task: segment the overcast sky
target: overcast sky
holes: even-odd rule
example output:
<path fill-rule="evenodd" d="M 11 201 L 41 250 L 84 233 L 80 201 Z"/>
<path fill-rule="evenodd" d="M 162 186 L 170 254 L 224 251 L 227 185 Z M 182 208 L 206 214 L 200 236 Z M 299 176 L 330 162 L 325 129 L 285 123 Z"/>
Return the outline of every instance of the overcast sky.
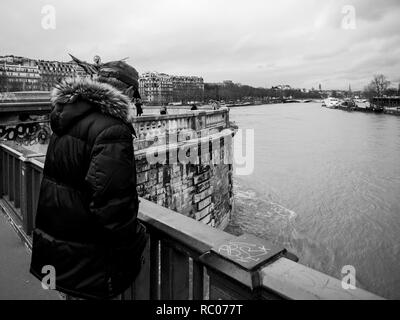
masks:
<path fill-rule="evenodd" d="M 132 64 L 139 72 L 156 71 L 180 75 L 201 75 L 206 82 L 217 82 L 228 79 L 245 84 L 264 87 L 280 84 L 288 84 L 294 87 L 306 88 L 317 87 L 320 82 L 323 88 L 341 89 L 351 84 L 353 89 L 360 89 L 368 83 L 374 74 L 383 73 L 397 86 L 400 80 L 400 0 L 240 0 L 116 0 L 112 1 L 94 0 L 74 1 L 0 0 L 0 55 L 11 54 L 43 59 L 69 61 L 68 51 L 81 59 L 91 61 L 96 53 L 105 61 L 129 57 L 128 63 Z M 56 13 L 56 29 L 44 29 L 41 24 L 45 16 L 41 11 L 44 5 L 53 5 Z M 355 10 L 356 24 L 353 30 L 350 11 L 342 13 L 344 5 L 352 5 Z M 343 21 L 347 27 L 343 29 Z"/>

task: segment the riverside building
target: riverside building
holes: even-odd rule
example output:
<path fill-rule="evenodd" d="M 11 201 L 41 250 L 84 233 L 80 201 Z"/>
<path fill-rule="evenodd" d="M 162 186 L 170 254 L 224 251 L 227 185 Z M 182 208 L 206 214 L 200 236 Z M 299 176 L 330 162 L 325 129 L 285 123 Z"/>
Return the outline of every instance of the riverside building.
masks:
<path fill-rule="evenodd" d="M 202 101 L 204 94 L 204 83 L 203 78 L 192 76 L 177 76 L 154 72 L 147 72 L 142 74 L 139 80 L 139 91 L 144 101 L 151 104 L 161 104 L 173 102 L 177 102 L 186 103 L 196 101 Z"/>
<path fill-rule="evenodd" d="M 38 60 L 10 55 L 6 56 L 0 56 L 0 91 L 49 91 L 61 78 L 79 76 L 83 77 L 87 75 L 82 68 L 73 62 L 64 62 L 54 61 Z"/>
<path fill-rule="evenodd" d="M 74 62 L 64 62 L 52 61 L 38 60 L 37 64 L 40 71 L 41 79 L 41 90 L 47 91 L 51 89 L 57 82 L 63 78 L 79 76 L 83 77 L 87 75 L 84 70 Z"/>
<path fill-rule="evenodd" d="M 151 104 L 162 104 L 172 102 L 173 92 L 173 84 L 171 76 L 163 73 L 151 72 L 146 72 L 140 76 L 139 83 L 139 92 L 143 100 Z"/>
<path fill-rule="evenodd" d="M 40 90 L 40 72 L 38 66 L 32 61 L 26 58 L 18 57 L 6 56 L 8 57 L 0 57 L 0 85 L 1 91 L 25 91 Z"/>

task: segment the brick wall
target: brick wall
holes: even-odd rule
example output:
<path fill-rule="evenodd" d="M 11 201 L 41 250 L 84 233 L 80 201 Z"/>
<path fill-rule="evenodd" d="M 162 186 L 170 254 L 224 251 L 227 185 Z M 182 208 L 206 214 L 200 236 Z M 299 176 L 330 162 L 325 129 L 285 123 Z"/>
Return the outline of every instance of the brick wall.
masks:
<path fill-rule="evenodd" d="M 136 153 L 137 183 L 137 188 L 139 196 L 195 219 L 214 227 L 223 228 L 228 224 L 233 204 L 232 179 L 232 165 L 223 163 L 218 164 L 214 164 L 217 156 L 221 161 L 227 149 L 222 148 L 209 154 L 202 154 L 198 159 L 198 164 L 184 164 L 180 163 L 166 164 L 154 163 L 156 164 L 149 164 L 144 149 Z"/>

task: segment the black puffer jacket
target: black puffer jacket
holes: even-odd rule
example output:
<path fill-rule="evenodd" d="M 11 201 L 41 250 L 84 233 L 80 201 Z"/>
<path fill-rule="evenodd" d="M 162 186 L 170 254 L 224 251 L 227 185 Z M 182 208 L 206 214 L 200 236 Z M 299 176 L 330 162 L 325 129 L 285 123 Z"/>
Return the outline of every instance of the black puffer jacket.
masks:
<path fill-rule="evenodd" d="M 136 173 L 132 140 L 133 128 L 129 121 L 132 112 L 129 100 L 126 96 L 109 85 L 86 79 L 67 79 L 52 91 L 52 100 L 54 107 L 51 113 L 51 125 L 53 132 L 48 148 L 38 204 L 32 251 L 31 272 L 41 280 L 46 274 L 42 273 L 42 268 L 47 265 L 54 266 L 56 273 L 56 289 L 65 293 L 84 298 L 111 298 L 121 293 L 131 285 L 140 268 L 141 256 L 146 240 L 143 228 L 137 220 L 138 200 L 136 189 Z"/>

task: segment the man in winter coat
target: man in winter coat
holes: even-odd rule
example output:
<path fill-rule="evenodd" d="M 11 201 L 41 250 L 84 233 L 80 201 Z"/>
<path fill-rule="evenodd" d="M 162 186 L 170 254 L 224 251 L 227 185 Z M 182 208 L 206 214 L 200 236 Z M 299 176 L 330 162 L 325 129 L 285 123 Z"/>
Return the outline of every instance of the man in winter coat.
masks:
<path fill-rule="evenodd" d="M 64 80 L 52 91 L 51 99 L 53 107 L 50 117 L 51 126 L 53 133 L 48 147 L 38 203 L 32 250 L 31 273 L 41 280 L 47 275 L 43 271 L 46 266 L 54 267 L 56 274 L 55 284 L 57 290 L 77 298 L 92 299 L 112 299 L 126 290 L 132 283 L 140 271 L 142 252 L 147 240 L 144 228 L 137 219 L 139 201 L 136 189 L 136 172 L 132 140 L 134 131 L 130 118 L 133 112 L 130 98 L 113 85 L 91 79 L 73 78 Z"/>

